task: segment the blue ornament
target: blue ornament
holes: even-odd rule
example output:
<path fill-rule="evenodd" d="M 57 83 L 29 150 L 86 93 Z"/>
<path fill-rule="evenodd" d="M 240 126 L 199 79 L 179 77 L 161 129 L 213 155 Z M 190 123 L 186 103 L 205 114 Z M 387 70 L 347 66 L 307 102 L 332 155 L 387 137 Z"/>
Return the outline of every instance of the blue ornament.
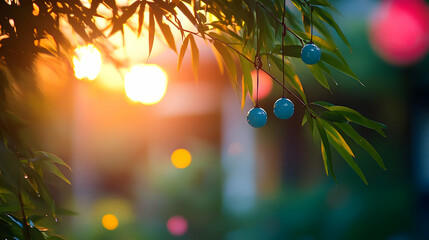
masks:
<path fill-rule="evenodd" d="M 292 102 L 292 101 L 287 98 L 279 98 L 274 104 L 274 108 L 273 108 L 275 116 L 280 119 L 287 119 L 291 118 L 294 113 L 294 106 Z"/>
<path fill-rule="evenodd" d="M 312 43 L 311 44 L 307 44 L 302 48 L 301 53 L 301 58 L 303 62 L 309 65 L 311 65 L 315 64 L 320 60 L 321 56 L 321 51 L 319 47 Z"/>
<path fill-rule="evenodd" d="M 255 108 L 250 109 L 247 115 L 247 121 L 251 127 L 258 128 L 265 126 L 265 125 L 267 121 L 267 114 L 265 110 L 259 107 L 255 107 Z"/>

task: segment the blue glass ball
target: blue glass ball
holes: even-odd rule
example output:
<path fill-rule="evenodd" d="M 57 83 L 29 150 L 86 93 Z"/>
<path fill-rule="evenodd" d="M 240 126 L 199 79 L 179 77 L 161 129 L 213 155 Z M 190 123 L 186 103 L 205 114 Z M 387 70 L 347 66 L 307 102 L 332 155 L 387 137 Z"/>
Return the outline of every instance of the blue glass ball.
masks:
<path fill-rule="evenodd" d="M 287 98 L 279 98 L 274 104 L 274 108 L 273 108 L 275 116 L 280 119 L 287 119 L 291 118 L 294 113 L 294 106 L 292 102 L 292 101 Z"/>
<path fill-rule="evenodd" d="M 251 127 L 258 128 L 265 126 L 265 125 L 267 121 L 267 114 L 265 110 L 261 108 L 257 107 L 256 107 L 249 110 L 247 116 L 247 121 Z"/>
<path fill-rule="evenodd" d="M 315 64 L 320 60 L 321 56 L 321 51 L 319 47 L 314 44 L 307 44 L 302 48 L 301 53 L 301 58 L 303 62 L 309 65 L 311 65 Z"/>

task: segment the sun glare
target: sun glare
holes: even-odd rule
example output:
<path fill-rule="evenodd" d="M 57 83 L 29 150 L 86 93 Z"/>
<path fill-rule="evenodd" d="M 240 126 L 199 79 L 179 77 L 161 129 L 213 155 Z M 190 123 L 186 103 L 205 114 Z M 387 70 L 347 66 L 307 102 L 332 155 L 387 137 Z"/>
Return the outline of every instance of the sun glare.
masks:
<path fill-rule="evenodd" d="M 137 65 L 131 68 L 130 72 L 125 76 L 125 90 L 126 94 L 132 101 L 136 102 L 140 102 L 146 105 L 150 105 L 158 103 L 162 99 L 166 92 L 167 86 L 167 75 L 163 69 L 157 65 L 152 64 L 146 65 L 140 64 L 142 65 Z"/>
<path fill-rule="evenodd" d="M 94 47 L 94 45 L 90 44 L 88 45 L 79 47 L 74 50 L 75 55 L 73 57 L 73 63 L 74 67 L 75 75 L 78 79 L 82 79 L 93 80 L 97 77 L 100 72 L 102 60 L 101 55 L 98 49 Z"/>

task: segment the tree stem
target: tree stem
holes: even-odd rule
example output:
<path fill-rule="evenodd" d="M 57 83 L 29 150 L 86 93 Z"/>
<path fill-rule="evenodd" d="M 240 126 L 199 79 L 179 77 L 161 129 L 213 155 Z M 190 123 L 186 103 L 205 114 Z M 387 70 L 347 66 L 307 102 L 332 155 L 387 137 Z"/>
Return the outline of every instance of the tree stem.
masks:
<path fill-rule="evenodd" d="M 22 217 L 23 219 L 23 228 L 24 238 L 27 240 L 31 240 L 29 230 L 25 213 L 24 208 L 24 204 L 22 198 L 21 192 L 19 192 L 18 197 L 20 205 Z"/>

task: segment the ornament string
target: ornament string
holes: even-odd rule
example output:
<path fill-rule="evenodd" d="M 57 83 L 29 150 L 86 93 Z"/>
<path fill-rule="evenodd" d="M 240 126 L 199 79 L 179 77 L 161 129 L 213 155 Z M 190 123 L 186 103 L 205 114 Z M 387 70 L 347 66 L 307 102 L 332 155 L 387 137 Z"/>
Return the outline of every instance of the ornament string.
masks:
<path fill-rule="evenodd" d="M 262 62 L 260 56 L 259 57 L 260 48 L 260 44 L 259 39 L 260 41 L 259 34 L 260 36 L 259 17 L 259 6 L 257 3 L 256 12 L 256 36 L 257 48 L 255 58 L 254 65 L 256 69 L 257 80 L 256 83 L 256 103 L 255 107 L 259 107 L 259 70 L 262 66 Z"/>
<path fill-rule="evenodd" d="M 282 84 L 285 85 L 284 67 L 284 58 L 285 54 L 284 45 L 284 39 L 286 36 L 287 31 L 287 27 L 285 22 L 286 4 L 286 0 L 284 0 L 284 6 L 282 18 L 282 25 L 283 29 L 282 34 Z M 282 96 L 284 99 L 285 97 L 285 90 L 283 87 Z"/>

